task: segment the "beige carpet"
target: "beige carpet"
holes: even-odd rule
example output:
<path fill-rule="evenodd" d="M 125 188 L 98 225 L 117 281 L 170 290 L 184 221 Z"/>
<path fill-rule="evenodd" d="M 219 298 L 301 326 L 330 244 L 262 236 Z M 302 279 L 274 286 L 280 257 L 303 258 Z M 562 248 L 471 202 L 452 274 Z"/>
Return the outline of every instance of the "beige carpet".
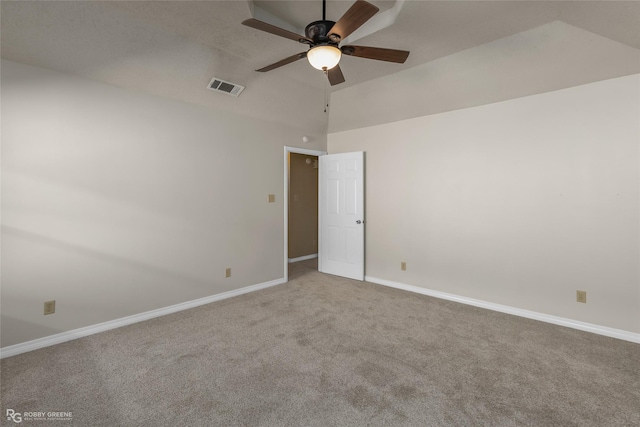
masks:
<path fill-rule="evenodd" d="M 72 411 L 72 421 L 24 421 L 19 425 L 138 426 L 355 426 L 368 425 L 481 426 L 640 426 L 640 345 L 397 290 L 319 274 L 313 260 L 293 265 L 289 283 L 115 330 L 2 360 L 2 425 L 14 425 L 4 417 L 7 407 L 17 411 Z"/>

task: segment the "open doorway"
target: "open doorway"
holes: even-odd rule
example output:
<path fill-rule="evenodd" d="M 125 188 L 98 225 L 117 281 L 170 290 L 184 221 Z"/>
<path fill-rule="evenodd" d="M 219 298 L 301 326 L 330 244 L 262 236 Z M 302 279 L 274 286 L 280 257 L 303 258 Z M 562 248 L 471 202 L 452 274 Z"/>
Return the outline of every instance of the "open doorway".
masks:
<path fill-rule="evenodd" d="M 289 153 L 289 173 L 288 234 L 288 263 L 294 263 L 318 257 L 318 156 L 295 153 Z"/>
<path fill-rule="evenodd" d="M 310 150 L 293 147 L 285 147 L 285 153 L 284 166 L 285 170 L 284 201 L 285 220 L 284 227 L 284 278 L 288 281 L 290 264 L 304 261 L 317 260 L 318 249 L 318 157 L 327 154 L 321 151 Z"/>

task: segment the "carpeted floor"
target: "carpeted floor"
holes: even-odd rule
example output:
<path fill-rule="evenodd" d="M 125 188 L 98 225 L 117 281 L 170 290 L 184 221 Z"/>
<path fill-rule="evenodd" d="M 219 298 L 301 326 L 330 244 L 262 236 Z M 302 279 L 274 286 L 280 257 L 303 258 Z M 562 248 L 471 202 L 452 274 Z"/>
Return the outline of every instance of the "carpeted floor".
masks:
<path fill-rule="evenodd" d="M 48 425 L 111 426 L 399 426 L 640 426 L 640 345 L 380 286 L 319 274 L 313 260 L 293 264 L 289 283 L 3 360 L 1 364 L 3 425 L 14 425 L 5 418 L 5 411 L 72 411 L 72 421 L 54 421 Z M 47 425 L 44 421 L 23 422 L 19 425 Z"/>

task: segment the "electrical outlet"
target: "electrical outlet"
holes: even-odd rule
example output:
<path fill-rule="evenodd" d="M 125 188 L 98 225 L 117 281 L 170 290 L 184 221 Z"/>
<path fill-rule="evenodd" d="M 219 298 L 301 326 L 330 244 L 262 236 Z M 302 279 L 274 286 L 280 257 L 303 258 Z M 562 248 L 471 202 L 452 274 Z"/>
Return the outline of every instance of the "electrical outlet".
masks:
<path fill-rule="evenodd" d="M 231 277 L 231 268 L 226 268 L 225 273 L 225 278 L 227 278 Z"/>
<path fill-rule="evenodd" d="M 406 262 L 401 262 L 401 269 L 402 271 L 406 271 Z"/>
<path fill-rule="evenodd" d="M 577 292 L 576 290 L 576 301 L 580 303 L 586 303 L 587 301 L 587 295 L 586 291 L 582 291 L 578 290 Z"/>
<path fill-rule="evenodd" d="M 48 301 L 44 302 L 44 315 L 54 314 L 55 312 L 55 300 L 51 300 L 53 301 Z"/>

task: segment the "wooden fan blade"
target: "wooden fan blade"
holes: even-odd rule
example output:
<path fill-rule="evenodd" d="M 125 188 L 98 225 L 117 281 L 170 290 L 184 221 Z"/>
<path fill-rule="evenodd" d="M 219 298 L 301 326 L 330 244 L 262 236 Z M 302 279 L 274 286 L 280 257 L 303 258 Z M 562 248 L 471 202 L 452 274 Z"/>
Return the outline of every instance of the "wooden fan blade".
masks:
<path fill-rule="evenodd" d="M 327 76 L 329 81 L 332 86 L 345 82 L 345 79 L 343 74 L 340 68 L 339 64 L 334 67 L 328 70 L 327 72 Z"/>
<path fill-rule="evenodd" d="M 409 51 L 363 46 L 354 46 L 349 45 L 340 47 L 343 54 L 353 56 L 396 63 L 404 63 L 409 55 Z"/>
<path fill-rule="evenodd" d="M 351 7 L 336 23 L 326 35 L 337 34 L 343 40 L 347 37 L 372 17 L 380 10 L 375 6 L 363 0 L 357 0 Z"/>
<path fill-rule="evenodd" d="M 294 62 L 307 56 L 307 52 L 306 51 L 291 56 L 281 60 L 273 64 L 267 66 L 255 71 L 259 72 L 265 72 L 270 71 L 274 69 L 288 64 Z"/>
<path fill-rule="evenodd" d="M 243 25 L 266 32 L 272 34 L 276 35 L 296 41 L 303 43 L 314 43 L 306 37 L 292 32 L 267 23 L 262 21 L 257 20 L 252 18 L 253 19 L 248 19 L 242 22 Z"/>

